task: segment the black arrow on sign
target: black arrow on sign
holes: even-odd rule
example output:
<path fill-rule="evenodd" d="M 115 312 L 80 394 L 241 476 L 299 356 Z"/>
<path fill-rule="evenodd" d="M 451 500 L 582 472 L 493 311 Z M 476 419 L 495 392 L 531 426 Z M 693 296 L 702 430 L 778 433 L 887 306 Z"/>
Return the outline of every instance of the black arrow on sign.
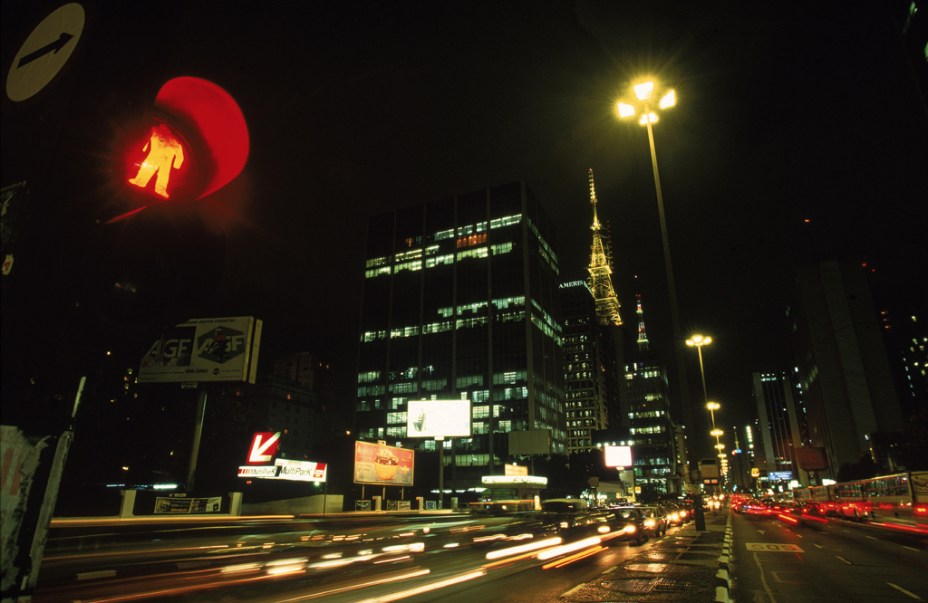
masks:
<path fill-rule="evenodd" d="M 25 56 L 18 62 L 17 67 L 19 68 L 51 52 L 56 54 L 73 36 L 63 31 L 57 40 Z"/>

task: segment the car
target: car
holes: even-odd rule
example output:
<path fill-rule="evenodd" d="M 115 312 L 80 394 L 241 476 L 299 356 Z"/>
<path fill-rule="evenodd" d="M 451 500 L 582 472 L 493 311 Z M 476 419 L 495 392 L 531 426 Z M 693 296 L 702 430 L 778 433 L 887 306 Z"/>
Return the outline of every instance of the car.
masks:
<path fill-rule="evenodd" d="M 669 523 L 672 526 L 681 526 L 689 522 L 692 518 L 688 510 L 684 506 L 674 503 L 666 505 Z"/>
<path fill-rule="evenodd" d="M 608 509 L 611 514 L 613 514 L 612 524 L 614 532 L 612 538 L 615 539 L 632 542 L 637 545 L 641 545 L 649 539 L 649 531 L 645 524 L 645 515 L 639 507 L 631 506 L 616 506 Z"/>
<path fill-rule="evenodd" d="M 541 510 L 537 515 L 541 525 L 543 533 L 556 534 L 566 539 L 576 539 L 591 536 L 608 534 L 613 531 L 613 515 L 604 509 L 589 507 L 583 499 L 549 499 L 541 503 Z"/>
<path fill-rule="evenodd" d="M 668 514 L 662 507 L 656 506 L 649 506 L 646 505 L 639 507 L 644 516 L 644 526 L 649 535 L 655 537 L 660 537 L 665 534 L 670 524 Z"/>

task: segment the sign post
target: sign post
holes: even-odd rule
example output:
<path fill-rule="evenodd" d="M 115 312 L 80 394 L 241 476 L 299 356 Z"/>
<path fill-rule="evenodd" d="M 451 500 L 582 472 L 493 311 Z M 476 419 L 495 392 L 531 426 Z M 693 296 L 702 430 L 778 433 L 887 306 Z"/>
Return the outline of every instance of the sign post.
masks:
<path fill-rule="evenodd" d="M 191 453 L 188 469 L 186 485 L 186 491 L 193 493 L 195 481 L 195 477 L 199 451 L 201 441 L 207 398 L 207 393 L 205 388 L 200 390 L 196 409 L 195 421 Z"/>

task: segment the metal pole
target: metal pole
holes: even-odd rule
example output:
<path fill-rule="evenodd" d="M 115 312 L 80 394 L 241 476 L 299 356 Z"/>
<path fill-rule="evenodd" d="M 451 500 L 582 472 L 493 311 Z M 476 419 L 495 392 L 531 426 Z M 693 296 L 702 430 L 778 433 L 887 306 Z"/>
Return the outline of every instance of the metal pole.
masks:
<path fill-rule="evenodd" d="M 663 200 L 662 191 L 653 132 L 651 121 L 648 116 L 646 123 L 658 209 L 665 269 L 671 312 L 674 353 L 677 368 L 679 396 L 685 425 L 694 427 L 696 418 L 690 403 L 685 359 L 682 353 L 681 344 L 684 338 L 672 264 L 670 245 Z M 650 115 L 650 106 L 645 106 L 645 116 Z M 689 481 L 689 470 L 684 477 Z"/>
<path fill-rule="evenodd" d="M 705 519 L 702 504 L 702 497 L 698 490 L 694 501 L 695 523 L 695 527 L 697 531 L 706 531 Z M 699 361 L 701 382 L 704 396 L 704 404 L 708 405 L 708 397 L 704 371 L 704 367 L 701 349 L 702 345 L 697 344 L 697 352 Z"/>
<path fill-rule="evenodd" d="M 439 478 L 438 509 L 443 509 L 443 500 L 444 478 L 444 453 L 443 438 L 435 438 L 439 448 Z"/>
<path fill-rule="evenodd" d="M 196 471 L 205 413 L 207 394 L 205 388 L 200 390 L 198 397 L 192 446 L 186 484 L 186 491 L 192 493 L 194 488 Z"/>

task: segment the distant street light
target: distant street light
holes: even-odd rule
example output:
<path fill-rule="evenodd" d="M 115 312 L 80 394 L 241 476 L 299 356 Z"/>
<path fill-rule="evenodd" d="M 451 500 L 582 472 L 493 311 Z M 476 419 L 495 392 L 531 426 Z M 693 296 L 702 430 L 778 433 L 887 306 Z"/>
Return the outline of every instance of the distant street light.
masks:
<path fill-rule="evenodd" d="M 695 347 L 697 350 L 699 361 L 700 374 L 704 398 L 704 402 L 708 408 L 709 403 L 702 354 L 702 347 L 712 343 L 712 338 L 701 334 L 696 334 L 685 340 L 687 347 Z M 704 517 L 699 509 L 697 509 L 696 520 L 696 530 L 706 530 Z M 715 429 L 714 418 L 712 428 Z"/>

